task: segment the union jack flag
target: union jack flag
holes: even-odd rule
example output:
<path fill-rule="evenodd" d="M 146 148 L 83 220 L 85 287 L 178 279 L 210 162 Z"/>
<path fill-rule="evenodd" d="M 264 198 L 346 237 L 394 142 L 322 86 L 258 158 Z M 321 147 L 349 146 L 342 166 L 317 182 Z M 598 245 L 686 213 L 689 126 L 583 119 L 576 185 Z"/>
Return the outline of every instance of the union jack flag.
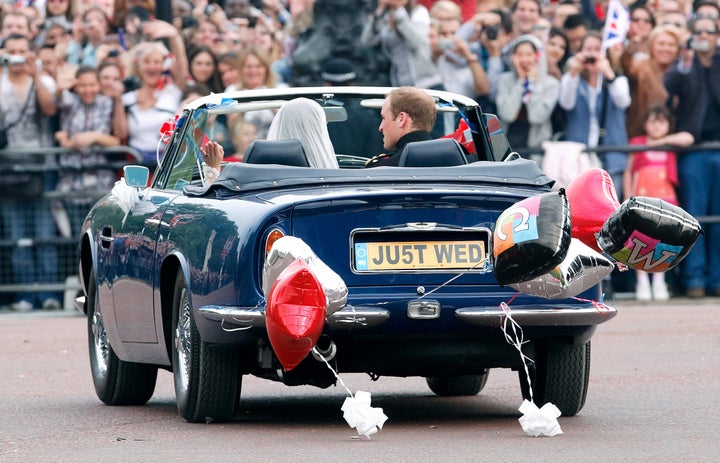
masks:
<path fill-rule="evenodd" d="M 626 37 L 630 23 L 630 16 L 628 11 L 620 0 L 610 0 L 606 15 L 606 20 L 603 32 L 603 37 L 602 48 L 603 52 L 617 43 L 623 43 Z"/>

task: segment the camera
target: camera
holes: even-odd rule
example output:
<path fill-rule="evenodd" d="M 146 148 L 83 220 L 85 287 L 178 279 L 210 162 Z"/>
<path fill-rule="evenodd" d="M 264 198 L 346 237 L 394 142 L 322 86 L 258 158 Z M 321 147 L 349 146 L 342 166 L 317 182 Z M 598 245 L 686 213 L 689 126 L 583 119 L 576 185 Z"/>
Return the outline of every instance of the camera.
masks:
<path fill-rule="evenodd" d="M 110 50 L 109 50 L 107 54 L 107 57 L 110 58 L 115 58 L 120 56 L 120 53 L 118 49 L 114 48 Z"/>
<path fill-rule="evenodd" d="M 211 16 L 216 12 L 216 8 L 215 5 L 211 4 L 209 4 L 205 7 L 204 12 L 204 14 L 207 16 Z"/>
<path fill-rule="evenodd" d="M 498 38 L 499 30 L 500 30 L 499 26 L 495 25 L 491 25 L 489 26 L 484 26 L 483 31 L 485 35 L 488 40 L 495 40 Z"/>
<path fill-rule="evenodd" d="M 198 22 L 196 18 L 191 15 L 186 15 L 181 18 L 181 27 L 182 29 L 193 28 L 198 26 Z"/>
<path fill-rule="evenodd" d="M 453 39 L 449 38 L 442 38 L 438 40 L 438 47 L 442 50 L 449 50 L 453 48 L 454 48 L 454 43 Z"/>
<path fill-rule="evenodd" d="M 126 92 L 137 90 L 141 87 L 141 82 L 139 76 L 128 76 L 122 80 L 122 83 Z"/>
<path fill-rule="evenodd" d="M 0 65 L 21 65 L 26 63 L 26 57 L 21 55 L 11 55 L 5 54 L 0 57 Z"/>
<path fill-rule="evenodd" d="M 596 57 L 592 56 L 587 56 L 589 57 L 585 57 L 584 62 L 586 64 L 592 64 L 596 63 L 597 60 Z"/>

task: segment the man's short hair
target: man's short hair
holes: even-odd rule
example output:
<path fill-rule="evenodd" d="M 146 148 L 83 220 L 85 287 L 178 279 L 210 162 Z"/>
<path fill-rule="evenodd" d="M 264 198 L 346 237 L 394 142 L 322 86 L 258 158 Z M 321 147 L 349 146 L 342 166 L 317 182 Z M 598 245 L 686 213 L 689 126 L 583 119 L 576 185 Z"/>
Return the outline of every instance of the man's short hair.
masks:
<path fill-rule="evenodd" d="M 716 19 L 720 18 L 720 5 L 714 1 L 705 0 L 696 3 L 692 11 L 697 11 L 698 8 L 703 7 L 710 7 L 715 9 L 717 13 L 717 17 L 713 18 L 705 18 L 708 19 Z M 693 13 L 693 19 L 699 19 L 697 13 Z"/>
<path fill-rule="evenodd" d="M 30 39 L 30 38 L 25 35 L 16 33 L 13 33 L 6 37 L 4 43 L 6 44 L 8 41 L 13 40 L 22 40 L 28 43 L 29 50 L 33 50 L 33 43 Z"/>
<path fill-rule="evenodd" d="M 401 112 L 406 112 L 411 118 L 416 129 L 431 132 L 434 126 L 436 117 L 436 108 L 434 99 L 424 91 L 415 87 L 406 86 L 394 89 L 388 95 L 391 112 L 394 118 Z"/>
<path fill-rule="evenodd" d="M 576 14 L 572 14 L 567 16 L 564 22 L 563 27 L 565 30 L 569 30 L 577 28 L 582 26 L 589 30 L 589 22 L 581 12 Z"/>
<path fill-rule="evenodd" d="M 500 27 L 508 34 L 512 33 L 513 27 L 513 20 L 511 15 L 506 8 L 497 8 L 490 11 L 496 14 L 500 17 Z"/>
<path fill-rule="evenodd" d="M 0 30 L 2 30 L 2 26 L 4 26 L 5 19 L 9 17 L 19 17 L 23 18 L 26 22 L 29 31 L 30 30 L 32 29 L 32 21 L 29 16 L 19 11 L 10 11 L 2 17 L 2 21 L 0 23 Z"/>
<path fill-rule="evenodd" d="M 537 4 L 539 13 L 542 14 L 543 10 L 543 5 L 541 1 L 542 0 L 531 0 L 529 1 L 533 1 Z M 514 13 L 517 7 L 517 6 L 521 0 L 517 0 L 513 1 L 510 7 L 510 11 Z"/>

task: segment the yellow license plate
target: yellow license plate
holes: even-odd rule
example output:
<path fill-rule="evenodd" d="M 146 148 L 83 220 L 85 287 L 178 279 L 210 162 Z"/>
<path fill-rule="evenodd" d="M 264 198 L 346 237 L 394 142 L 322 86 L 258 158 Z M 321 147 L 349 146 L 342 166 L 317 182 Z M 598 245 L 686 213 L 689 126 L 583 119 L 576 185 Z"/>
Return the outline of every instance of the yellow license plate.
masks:
<path fill-rule="evenodd" d="M 456 241 L 445 241 L 385 242 L 377 242 L 355 243 L 354 247 L 355 255 L 355 269 L 359 271 L 394 270 L 456 270 L 479 269 L 483 267 L 486 257 L 486 243 L 482 240 L 476 240 Z"/>

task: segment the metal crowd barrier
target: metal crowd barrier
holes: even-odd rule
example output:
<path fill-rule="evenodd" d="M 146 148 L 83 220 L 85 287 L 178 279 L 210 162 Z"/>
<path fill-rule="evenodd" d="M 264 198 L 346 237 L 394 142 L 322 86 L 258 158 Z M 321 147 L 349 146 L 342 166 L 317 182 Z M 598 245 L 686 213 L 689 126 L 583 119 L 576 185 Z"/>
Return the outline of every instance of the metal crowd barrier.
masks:
<path fill-rule="evenodd" d="M 37 206 L 47 209 L 49 216 L 54 219 L 53 213 L 60 205 L 67 216 L 84 216 L 94 202 L 108 192 L 100 190 L 63 192 L 50 190 L 43 193 L 39 201 L 28 201 L 24 199 L 14 199 L 0 198 L 0 209 L 13 204 L 22 204 L 22 218 L 31 229 L 28 237 L 14 240 L 10 238 L 9 228 L 12 224 L 3 223 L 5 214 L 0 214 L 0 307 L 5 308 L 15 301 L 15 293 L 53 293 L 64 310 L 74 310 L 73 303 L 74 298 L 81 289 L 77 275 L 78 263 L 78 238 L 80 230 L 70 229 L 70 236 L 64 236 L 59 232 L 57 222 L 53 221 L 55 228 L 52 233 L 44 233 L 48 238 L 38 239 L 36 233 L 32 233 Z M 14 149 L 0 150 L 0 168 L 3 174 L 10 173 L 14 174 L 37 173 L 59 175 L 65 172 L 80 172 L 101 169 L 116 171 L 119 176 L 124 165 L 142 162 L 142 155 L 134 149 L 126 146 L 113 146 L 94 149 L 94 154 L 105 154 L 106 162 L 88 167 L 82 166 L 61 166 L 57 161 L 59 155 L 72 153 L 75 151 L 59 147 L 43 148 L 41 153 L 36 149 Z M 49 245 L 57 252 L 57 265 L 55 281 L 47 281 L 43 283 L 20 283 L 18 278 L 14 273 L 12 261 L 13 251 L 19 248 L 29 250 L 36 263 L 43 259 L 41 250 Z M 24 156 L 37 159 L 37 162 L 20 163 L 15 160 Z"/>
<path fill-rule="evenodd" d="M 0 282 L 0 307 L 8 306 L 14 299 L 14 292 L 56 292 L 62 294 L 60 302 L 64 310 L 74 310 L 72 302 L 81 288 L 77 275 L 78 259 L 77 252 L 79 230 L 72 230 L 71 237 L 64 237 L 56 232 L 53 237 L 41 240 L 29 238 L 10 240 L 6 232 L 7 224 L 1 223 L 4 218 L 0 214 Z M 52 246 L 56 248 L 58 258 L 57 281 L 46 283 L 18 284 L 13 273 L 11 258 L 13 248 L 29 248 L 38 259 L 38 249 L 44 246 Z M 36 149 L 18 149 L 16 150 L 0 150 L 0 166 L 5 174 L 9 168 L 13 173 L 42 172 L 51 172 L 60 173 L 67 170 L 82 171 L 83 167 L 62 167 L 52 162 L 8 165 L 2 161 L 4 157 L 22 155 L 39 155 Z M 50 208 L 50 201 L 60 201 L 68 212 L 73 212 L 72 208 L 84 206 L 88 208 L 108 191 L 67 192 L 49 191 L 43 194 L 44 206 Z M 102 168 L 120 171 L 128 163 L 142 163 L 142 155 L 128 146 L 113 146 L 96 150 L 109 156 L 106 164 L 92 166 L 92 170 Z M 598 154 L 613 151 L 632 152 L 646 150 L 648 146 L 625 145 L 621 146 L 603 146 L 591 150 Z M 720 150 L 720 143 L 705 143 L 686 148 L 666 147 L 653 147 L 653 149 L 667 149 L 681 153 L 685 151 Z M 46 158 L 73 151 L 63 148 L 46 148 L 42 153 Z M 702 223 L 720 223 L 720 216 L 695 217 Z M 543 154 L 539 149 L 517 149 L 519 155 Z M 133 160 L 127 159 L 128 154 Z M 28 215 L 34 211 L 28 210 Z"/>

